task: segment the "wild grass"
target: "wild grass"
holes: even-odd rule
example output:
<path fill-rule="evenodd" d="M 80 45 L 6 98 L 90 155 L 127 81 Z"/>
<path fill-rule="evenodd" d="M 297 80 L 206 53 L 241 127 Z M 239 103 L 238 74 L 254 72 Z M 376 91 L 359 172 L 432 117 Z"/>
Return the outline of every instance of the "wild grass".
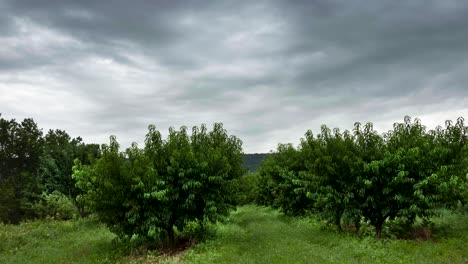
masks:
<path fill-rule="evenodd" d="M 118 255 L 116 250 L 116 246 L 113 240 L 115 236 L 111 233 L 105 227 L 90 219 L 81 219 L 66 221 L 39 220 L 23 223 L 17 226 L 11 225 L 0 225 L 0 263 L 94 263 L 114 263 Z"/>
<path fill-rule="evenodd" d="M 215 230 L 216 235 L 190 249 L 181 252 L 175 255 L 162 255 L 157 251 L 147 251 L 125 256 L 122 255 L 129 252 L 125 246 L 114 241 L 115 236 L 103 226 L 90 219 L 67 221 L 56 221 L 46 220 L 27 222 L 17 226 L 7 225 L 0 225 L 0 263 L 266 263 L 270 264 L 277 263 L 468 263 L 468 217 L 466 213 L 458 213 L 442 210 L 440 216 L 433 219 L 434 225 L 433 239 L 427 240 L 402 240 L 391 238 L 376 240 L 371 232 L 360 236 L 349 233 L 340 233 L 314 218 L 294 218 L 285 216 L 274 209 L 249 205 L 241 207 L 224 222 L 216 225 Z"/>
<path fill-rule="evenodd" d="M 437 220 L 439 226 L 446 228 L 445 221 L 450 221 L 451 227 L 435 241 L 385 239 L 377 240 L 371 236 L 359 237 L 353 234 L 345 233 L 339 233 L 330 228 L 324 228 L 323 223 L 305 218 L 293 218 L 287 217 L 270 208 L 250 206 L 244 206 L 234 213 L 227 224 L 218 226 L 218 236 L 214 239 L 201 244 L 185 255 L 184 261 L 188 263 L 347 263 L 468 263 L 468 226 L 466 216 L 448 214 Z"/>

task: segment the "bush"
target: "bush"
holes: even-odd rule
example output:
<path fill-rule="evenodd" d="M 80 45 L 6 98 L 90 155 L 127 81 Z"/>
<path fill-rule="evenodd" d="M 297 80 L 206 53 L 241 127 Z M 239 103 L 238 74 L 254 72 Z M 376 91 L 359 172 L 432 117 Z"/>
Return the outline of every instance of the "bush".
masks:
<path fill-rule="evenodd" d="M 69 197 L 57 191 L 55 191 L 49 194 L 45 193 L 41 194 L 41 201 L 37 203 L 33 206 L 33 209 L 39 217 L 44 218 L 50 218 L 58 220 L 67 220 L 75 218 L 79 214 L 75 206 Z"/>

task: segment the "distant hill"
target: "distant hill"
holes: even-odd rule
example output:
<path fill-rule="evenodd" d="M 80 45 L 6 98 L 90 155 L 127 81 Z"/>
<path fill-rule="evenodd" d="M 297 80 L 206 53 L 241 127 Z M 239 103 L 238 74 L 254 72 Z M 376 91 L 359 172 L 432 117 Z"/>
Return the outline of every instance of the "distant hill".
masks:
<path fill-rule="evenodd" d="M 268 154 L 266 153 L 256 153 L 254 154 L 244 154 L 243 157 L 243 167 L 248 169 L 252 172 L 256 172 L 258 169 L 261 163 Z"/>

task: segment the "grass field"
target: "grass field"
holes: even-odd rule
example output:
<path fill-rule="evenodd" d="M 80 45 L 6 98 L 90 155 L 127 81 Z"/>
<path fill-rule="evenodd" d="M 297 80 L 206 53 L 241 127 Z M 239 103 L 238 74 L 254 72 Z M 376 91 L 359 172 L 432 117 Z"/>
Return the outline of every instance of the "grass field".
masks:
<path fill-rule="evenodd" d="M 271 209 L 247 206 L 240 209 L 232 215 L 230 223 L 219 227 L 217 238 L 200 245 L 185 256 L 185 261 L 196 263 L 468 263 L 468 235 L 466 227 L 466 223 L 458 225 L 462 230 L 453 230 L 452 238 L 442 239 L 436 242 L 432 241 L 378 240 L 369 236 L 362 238 L 349 234 L 337 233 L 330 229 L 324 229 L 323 224 L 305 219 L 288 218 Z"/>
<path fill-rule="evenodd" d="M 38 221 L 23 223 L 19 226 L 3 225 L 0 224 L 0 263 L 16 263 L 20 264 L 31 263 L 114 263 L 116 259 L 115 246 L 112 241 L 115 236 L 104 227 L 95 222 L 88 219 L 68 221 Z"/>
<path fill-rule="evenodd" d="M 286 263 L 468 263 L 468 220 L 467 216 L 449 214 L 435 221 L 439 226 L 444 226 L 443 235 L 433 241 L 384 239 L 379 241 L 370 236 L 358 237 L 352 234 L 338 233 L 328 228 L 323 228 L 324 224 L 312 220 L 287 217 L 270 208 L 246 206 L 240 208 L 230 216 L 226 223 L 217 225 L 215 237 L 189 250 L 170 257 L 160 257 L 155 251 L 142 256 L 122 257 L 117 245 L 112 241 L 114 237 L 107 229 L 90 220 L 83 220 L 66 222 L 40 221 L 25 223 L 19 226 L 0 226 L 0 263 L 146 263 Z M 451 228 L 447 227 L 446 223 L 451 223 Z"/>

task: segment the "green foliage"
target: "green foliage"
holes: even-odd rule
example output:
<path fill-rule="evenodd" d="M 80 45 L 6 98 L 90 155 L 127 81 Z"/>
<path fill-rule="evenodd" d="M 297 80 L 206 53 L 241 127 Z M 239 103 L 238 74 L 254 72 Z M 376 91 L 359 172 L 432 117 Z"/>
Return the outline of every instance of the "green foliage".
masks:
<path fill-rule="evenodd" d="M 49 194 L 44 192 L 41 196 L 41 201 L 34 205 L 34 210 L 40 217 L 45 218 L 50 218 L 58 220 L 68 220 L 72 219 L 76 217 L 78 213 L 77 209 L 69 197 L 57 191 L 55 191 Z"/>
<path fill-rule="evenodd" d="M 72 177 L 72 167 L 76 158 L 83 164 L 90 164 L 92 160 L 97 159 L 100 155 L 99 145 L 93 144 L 85 144 L 80 137 L 73 139 L 63 130 L 49 130 L 44 139 L 44 153 L 41 157 L 41 161 L 39 173 L 41 183 L 45 192 L 50 193 L 57 191 L 68 196 L 79 211 L 81 216 L 85 216 L 87 212 L 84 203 L 76 198 L 81 194 L 81 190 L 75 186 L 75 181 Z"/>
<path fill-rule="evenodd" d="M 256 203 L 260 205 L 270 205 L 281 210 L 287 214 L 296 215 L 304 214 L 313 207 L 307 198 L 305 192 L 300 189 L 301 180 L 306 177 L 304 157 L 300 151 L 295 149 L 291 144 L 280 144 L 276 152 L 269 155 L 262 164 L 258 172 L 260 176 L 260 186 L 257 198 Z"/>
<path fill-rule="evenodd" d="M 383 223 L 388 219 L 399 217 L 406 219 L 408 223 L 413 223 L 416 216 L 424 218 L 432 215 L 435 209 L 442 207 L 455 207 L 458 202 L 463 200 L 461 191 L 466 182 L 459 175 L 466 170 L 466 164 L 461 164 L 459 160 L 467 154 L 463 152 L 467 142 L 468 131 L 463 124 L 463 119 L 459 119 L 456 126 L 447 125 L 445 129 L 438 128 L 438 130 L 427 133 L 417 118 L 414 123 L 407 116 L 404 123 L 395 124 L 393 130 L 384 135 L 386 141 L 383 150 L 383 157 L 365 163 L 362 172 L 357 176 L 358 186 L 358 192 L 360 196 L 362 214 L 375 228 L 379 238 Z"/>
<path fill-rule="evenodd" d="M 24 119 L 20 124 L 14 120 L 6 120 L 0 117 L 0 215 L 0 222 L 9 223 L 16 223 L 25 218 L 30 218 L 35 216 L 32 206 L 37 199 L 40 191 L 37 181 L 37 173 L 39 166 L 43 143 L 42 136 L 42 132 L 32 119 Z"/>
<path fill-rule="evenodd" d="M 83 164 L 89 164 L 92 159 L 99 156 L 99 145 L 84 144 L 80 138 L 73 139 L 63 130 L 51 130 L 43 137 L 42 131 L 32 119 L 25 119 L 20 124 L 14 120 L 6 120 L 0 117 L 0 194 L 0 221 L 6 223 L 18 223 L 22 220 L 36 217 L 44 214 L 44 210 L 40 209 L 44 196 L 40 197 L 43 192 L 50 194 L 57 191 L 69 197 L 78 209 L 81 215 L 85 215 L 85 208 L 75 199 L 80 190 L 75 187 L 75 181 L 71 178 L 73 159 L 79 158 Z"/>
<path fill-rule="evenodd" d="M 267 194 L 265 201 L 257 200 L 258 204 L 271 205 L 287 213 L 296 215 L 314 209 L 340 229 L 343 224 L 353 224 L 357 232 L 363 219 L 375 227 L 377 237 L 381 236 L 383 224 L 387 221 L 398 218 L 407 225 L 414 223 L 416 217 L 425 218 L 430 217 L 438 207 L 455 208 L 459 203 L 467 204 L 467 183 L 468 129 L 464 124 L 463 118 L 459 118 L 455 124 L 447 120 L 445 128 L 438 127 L 434 130 L 428 132 L 417 118 L 413 123 L 409 117 L 405 117 L 404 123 L 396 123 L 391 131 L 381 135 L 374 131 L 371 122 L 361 127 L 361 123 L 356 123 L 352 133 L 348 131 L 342 133 L 337 129 L 332 131 L 323 125 L 321 133 L 314 137 L 311 131 L 307 132 L 298 149 L 290 145 L 279 145 L 278 150 L 263 162 L 259 172 L 263 182 L 262 191 Z"/>
<path fill-rule="evenodd" d="M 178 131 L 171 128 L 167 140 L 163 140 L 159 131 L 153 126 L 149 126 L 144 149 L 139 149 L 135 143 L 125 152 L 119 152 L 119 146 L 115 137 L 111 137 L 110 145 L 102 145 L 102 157 L 98 159 L 90 166 L 75 163 L 73 177 L 77 182 L 77 186 L 85 193 L 78 198 L 87 202 L 112 231 L 122 238 L 128 239 L 135 235 L 151 240 L 166 238 L 169 245 L 175 245 L 175 226 L 181 232 L 189 221 L 216 221 L 220 215 L 227 215 L 235 203 L 236 197 L 233 192 L 235 188 L 233 181 L 243 174 L 241 141 L 233 136 L 229 136 L 221 124 L 215 124 L 212 131 L 208 132 L 205 126 L 194 127 L 190 136 L 184 126 Z"/>
<path fill-rule="evenodd" d="M 237 205 L 244 205 L 253 203 L 261 199 L 260 197 L 262 188 L 262 184 L 261 180 L 262 180 L 258 173 L 247 173 L 236 180 L 235 182 L 237 197 Z"/>
<path fill-rule="evenodd" d="M 306 165 L 309 177 L 302 179 L 301 183 L 303 191 L 307 192 L 307 197 L 314 201 L 314 205 L 321 213 L 323 217 L 341 229 L 341 222 L 343 218 L 356 224 L 357 229 L 360 218 L 358 207 L 358 201 L 356 198 L 354 178 L 362 161 L 358 153 L 358 149 L 350 132 L 345 130 L 342 134 L 338 129 L 331 131 L 327 126 L 322 126 L 321 133 L 315 139 L 311 131 L 307 131 L 305 139 L 301 140 L 301 149 L 306 159 Z"/>

